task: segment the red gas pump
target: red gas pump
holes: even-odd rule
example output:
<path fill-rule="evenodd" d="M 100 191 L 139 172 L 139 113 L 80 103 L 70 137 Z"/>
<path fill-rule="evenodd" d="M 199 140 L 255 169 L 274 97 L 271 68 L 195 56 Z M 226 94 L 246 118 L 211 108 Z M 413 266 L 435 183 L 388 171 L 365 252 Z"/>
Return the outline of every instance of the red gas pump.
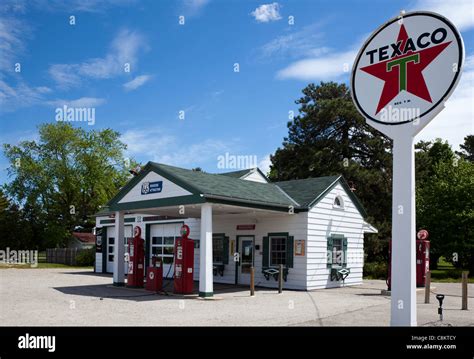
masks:
<path fill-rule="evenodd" d="M 141 229 L 138 225 L 134 229 L 134 238 L 130 239 L 128 245 L 129 262 L 128 267 L 128 276 L 127 287 L 143 287 L 144 281 L 144 242 L 141 236 Z"/>
<path fill-rule="evenodd" d="M 193 292 L 193 279 L 194 257 L 194 241 L 188 238 L 190 230 L 187 225 L 183 225 L 181 229 L 181 237 L 176 239 L 175 245 L 174 272 L 174 293 L 181 294 L 189 294 Z"/>
<path fill-rule="evenodd" d="M 421 230 L 417 233 L 416 250 L 416 283 L 417 287 L 424 287 L 426 283 L 426 274 L 429 270 L 429 256 L 430 242 L 427 240 L 428 236 L 428 232 L 425 230 Z M 391 246 L 392 244 L 390 240 L 389 247 L 389 259 L 390 257 L 388 272 L 388 277 L 387 282 L 388 290 L 391 290 Z"/>
<path fill-rule="evenodd" d="M 416 250 L 417 284 L 418 287 L 424 287 L 426 283 L 426 274 L 429 270 L 429 256 L 430 242 L 427 240 L 416 240 L 416 246 L 417 246 Z"/>
<path fill-rule="evenodd" d="M 162 290 L 163 278 L 163 272 L 162 261 L 153 255 L 152 260 L 152 266 L 148 268 L 147 273 L 146 290 L 155 292 L 159 292 Z"/>

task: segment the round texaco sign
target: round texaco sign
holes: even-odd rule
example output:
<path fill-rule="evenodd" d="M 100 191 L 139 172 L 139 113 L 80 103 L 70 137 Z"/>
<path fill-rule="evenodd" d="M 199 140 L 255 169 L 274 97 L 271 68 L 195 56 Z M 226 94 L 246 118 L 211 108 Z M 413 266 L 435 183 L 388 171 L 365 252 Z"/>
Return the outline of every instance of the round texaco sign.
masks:
<path fill-rule="evenodd" d="M 464 49 L 462 39 L 458 31 L 451 22 L 441 15 L 430 12 L 411 12 L 389 21 L 376 30 L 365 43 L 356 58 L 353 68 L 351 80 L 352 95 L 355 105 L 365 118 L 388 125 L 402 124 L 423 118 L 443 105 L 454 89 L 459 80 L 464 58 Z"/>

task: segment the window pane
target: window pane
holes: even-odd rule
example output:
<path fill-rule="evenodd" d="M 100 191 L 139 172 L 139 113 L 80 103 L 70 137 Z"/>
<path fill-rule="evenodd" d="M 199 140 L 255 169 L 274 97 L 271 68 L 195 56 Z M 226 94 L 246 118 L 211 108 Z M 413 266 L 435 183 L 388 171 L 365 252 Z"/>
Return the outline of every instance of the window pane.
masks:
<path fill-rule="evenodd" d="M 112 245 L 113 245 L 115 241 L 114 242 L 114 237 L 109 237 L 109 244 Z"/>
<path fill-rule="evenodd" d="M 171 245 L 169 244 L 174 245 L 174 237 L 170 236 L 171 237 L 164 237 L 164 242 L 165 246 L 166 244 Z"/>
<path fill-rule="evenodd" d="M 161 237 L 152 237 L 152 243 L 153 245 L 162 244 L 162 242 L 163 238 Z"/>
<path fill-rule="evenodd" d="M 109 254 L 110 253 L 114 253 L 114 246 L 109 246 L 108 249 Z"/>
<path fill-rule="evenodd" d="M 213 250 L 213 262 L 216 263 L 222 263 L 223 261 L 224 250 L 223 245 L 224 238 L 221 236 L 213 236 L 213 242 L 212 240 Z"/>
<path fill-rule="evenodd" d="M 108 261 L 113 262 L 114 260 L 114 255 L 109 255 L 108 257 Z"/>
<path fill-rule="evenodd" d="M 270 240 L 271 241 L 270 248 L 271 252 L 270 253 L 270 264 L 271 266 L 286 265 L 286 244 L 287 238 L 285 237 L 271 237 Z"/>

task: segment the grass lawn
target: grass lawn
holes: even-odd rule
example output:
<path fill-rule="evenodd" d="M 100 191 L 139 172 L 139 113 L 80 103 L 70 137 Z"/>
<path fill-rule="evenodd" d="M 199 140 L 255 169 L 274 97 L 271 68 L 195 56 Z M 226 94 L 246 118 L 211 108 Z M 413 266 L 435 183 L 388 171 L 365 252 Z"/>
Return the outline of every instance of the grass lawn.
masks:
<path fill-rule="evenodd" d="M 434 270 L 431 270 L 431 282 L 461 282 L 461 278 L 463 270 L 455 268 L 452 264 L 448 262 L 442 257 L 438 260 L 438 269 Z M 474 278 L 472 273 L 469 273 L 468 279 L 469 283 L 474 283 Z"/>

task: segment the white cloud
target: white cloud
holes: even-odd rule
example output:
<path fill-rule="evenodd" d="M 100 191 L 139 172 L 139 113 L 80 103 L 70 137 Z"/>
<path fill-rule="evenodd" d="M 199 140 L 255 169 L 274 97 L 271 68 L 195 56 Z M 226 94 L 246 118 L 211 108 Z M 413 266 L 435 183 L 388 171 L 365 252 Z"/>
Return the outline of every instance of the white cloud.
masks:
<path fill-rule="evenodd" d="M 147 48 L 146 43 L 142 35 L 137 32 L 125 29 L 121 31 L 112 42 L 108 53 L 102 58 L 92 58 L 77 64 L 55 64 L 50 67 L 49 72 L 54 81 L 62 88 L 67 88 L 80 85 L 82 78 L 101 79 L 108 79 L 125 73 L 125 64 L 129 64 L 132 69 L 136 67 L 139 52 Z"/>
<path fill-rule="evenodd" d="M 32 8 L 38 9 L 42 11 L 59 12 L 65 12 L 69 13 L 72 11 L 76 12 L 95 13 L 102 13 L 113 7 L 132 5 L 138 2 L 135 0 L 59 0 L 2 0 L 2 2 L 10 3 L 9 7 L 11 8 L 14 6 L 20 10 L 26 8 L 25 4 Z"/>
<path fill-rule="evenodd" d="M 153 161 L 188 168 L 201 165 L 208 163 L 214 163 L 217 167 L 217 156 L 231 151 L 229 141 L 224 141 L 217 139 L 206 139 L 201 142 L 187 144 L 183 147 L 183 141 L 178 137 L 169 134 L 162 130 L 137 128 L 128 130 L 121 136 L 121 140 L 127 144 L 127 155 L 133 157 L 147 161 Z"/>
<path fill-rule="evenodd" d="M 39 104 L 44 100 L 44 96 L 52 91 L 50 88 L 43 86 L 32 87 L 23 82 L 19 82 L 16 86 L 11 86 L 4 81 L 0 79 L 0 113 L 12 112 L 20 108 L 26 107 Z"/>
<path fill-rule="evenodd" d="M 13 73 L 14 69 L 14 64 L 21 61 L 19 55 L 23 54 L 25 47 L 25 40 L 31 37 L 31 29 L 25 22 L 13 17 L 0 16 L 0 71 L 8 71 Z"/>
<path fill-rule="evenodd" d="M 467 30 L 474 27 L 474 5 L 472 0 L 457 0 L 454 2 L 443 0 L 418 0 L 412 10 L 427 10 L 436 12 L 444 16 L 453 22 L 459 30 Z"/>
<path fill-rule="evenodd" d="M 94 108 L 99 106 L 105 103 L 107 101 L 106 100 L 102 98 L 88 97 L 83 97 L 76 99 L 72 100 L 58 99 L 50 101 L 45 102 L 51 106 L 60 107 L 66 106 L 70 107 L 81 108 L 85 107 Z"/>
<path fill-rule="evenodd" d="M 474 53 L 466 58 L 465 66 L 458 85 L 450 99 L 446 102 L 446 106 L 434 120 L 416 137 L 416 141 L 423 140 L 432 140 L 438 137 L 448 141 L 455 150 L 459 149 L 459 144 L 463 144 L 465 135 L 474 134 Z"/>
<path fill-rule="evenodd" d="M 185 15 L 189 16 L 193 16 L 198 15 L 201 11 L 210 1 L 211 0 L 183 0 L 183 10 Z"/>
<path fill-rule="evenodd" d="M 268 23 L 266 22 L 276 21 L 281 19 L 281 16 L 279 12 L 280 8 L 280 5 L 276 2 L 269 4 L 264 4 L 255 9 L 251 14 L 255 19 L 257 22 Z"/>
<path fill-rule="evenodd" d="M 259 169 L 266 175 L 270 172 L 270 168 L 271 164 L 270 155 L 265 155 L 260 161 L 258 165 Z"/>
<path fill-rule="evenodd" d="M 314 80 L 336 80 L 350 73 L 352 68 L 352 64 L 357 54 L 357 50 L 347 50 L 349 51 L 328 53 L 327 54 L 297 61 L 291 64 L 277 73 L 277 78 L 282 79 L 293 79 L 309 81 Z"/>
<path fill-rule="evenodd" d="M 321 45 L 324 33 L 321 31 L 322 23 L 317 23 L 304 27 L 303 29 L 282 35 L 279 36 L 262 46 L 259 50 L 259 58 L 262 59 L 271 58 L 272 60 L 278 57 L 287 59 L 290 57 L 319 56 L 330 51 L 330 49 Z"/>
<path fill-rule="evenodd" d="M 141 75 L 136 77 L 130 81 L 122 85 L 127 91 L 132 91 L 140 87 L 150 80 L 152 76 L 148 75 Z"/>

